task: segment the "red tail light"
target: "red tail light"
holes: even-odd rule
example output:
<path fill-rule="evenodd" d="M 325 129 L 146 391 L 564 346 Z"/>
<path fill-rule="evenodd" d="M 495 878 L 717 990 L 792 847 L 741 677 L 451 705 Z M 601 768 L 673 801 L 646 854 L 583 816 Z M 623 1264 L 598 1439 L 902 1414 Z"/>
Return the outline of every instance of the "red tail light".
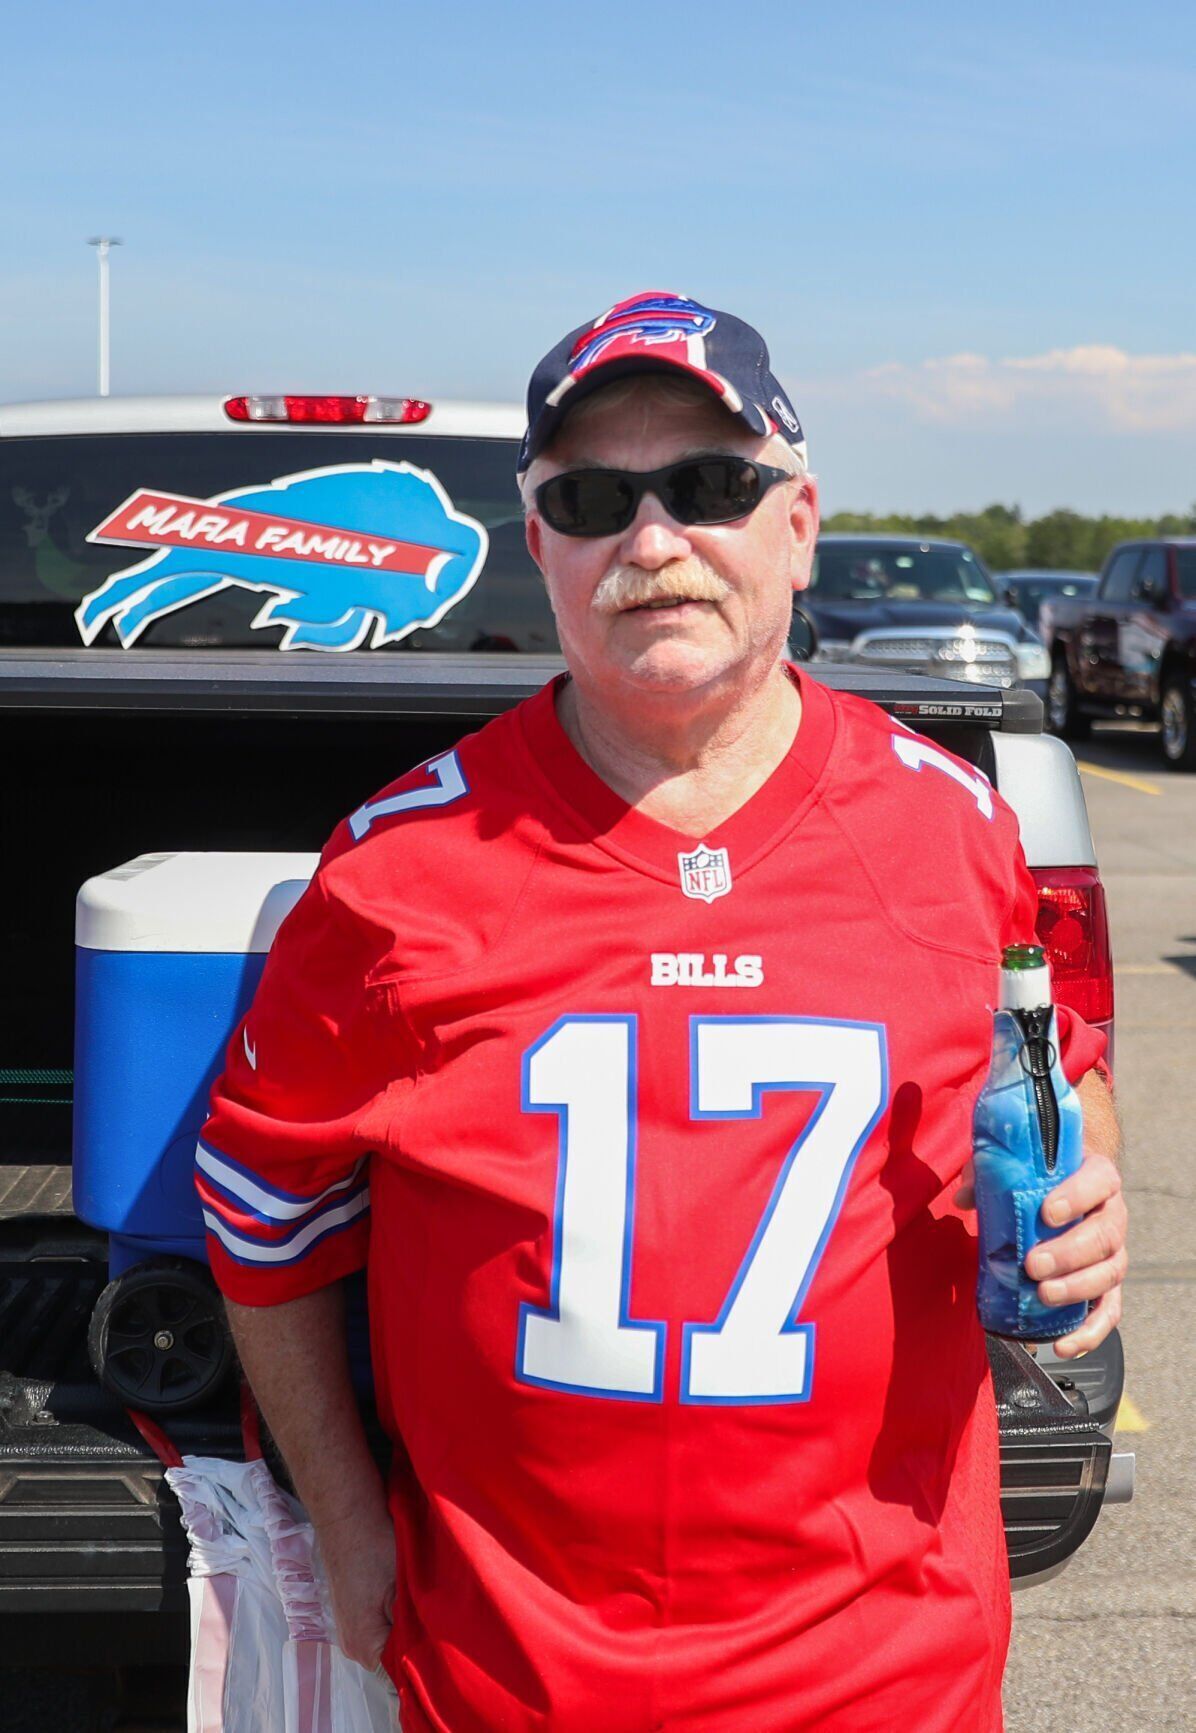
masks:
<path fill-rule="evenodd" d="M 427 420 L 432 406 L 424 400 L 367 396 L 261 395 L 231 397 L 225 400 L 225 414 L 234 421 L 311 424 L 412 424 Z"/>
<path fill-rule="evenodd" d="M 1114 1013 L 1113 971 L 1104 891 L 1096 868 L 1032 868 L 1038 891 L 1037 937 L 1047 952 L 1057 1002 L 1072 1008 L 1089 1023 L 1103 1024 L 1111 1021 Z"/>

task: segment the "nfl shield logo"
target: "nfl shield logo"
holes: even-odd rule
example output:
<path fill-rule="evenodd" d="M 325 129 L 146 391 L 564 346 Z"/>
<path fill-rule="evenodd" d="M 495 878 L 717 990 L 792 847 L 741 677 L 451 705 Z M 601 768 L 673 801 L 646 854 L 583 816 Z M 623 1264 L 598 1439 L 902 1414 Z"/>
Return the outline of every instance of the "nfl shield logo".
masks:
<path fill-rule="evenodd" d="M 691 853 L 680 853 L 678 857 L 681 887 L 687 897 L 703 900 L 708 904 L 731 891 L 732 881 L 728 851 L 725 847 L 716 849 L 703 845 Z"/>

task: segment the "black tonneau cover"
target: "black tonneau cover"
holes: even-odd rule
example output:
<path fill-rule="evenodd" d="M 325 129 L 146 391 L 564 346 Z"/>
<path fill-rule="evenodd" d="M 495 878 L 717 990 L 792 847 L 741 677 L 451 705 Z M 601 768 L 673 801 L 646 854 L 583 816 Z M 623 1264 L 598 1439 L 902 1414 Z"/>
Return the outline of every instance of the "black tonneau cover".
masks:
<path fill-rule="evenodd" d="M 380 656 L 372 652 L 267 654 L 259 651 L 126 651 L 83 649 L 0 649 L 0 708 L 27 710 L 244 714 L 357 714 L 484 717 L 499 714 L 535 691 L 564 666 L 559 656 L 424 653 Z M 963 723 L 1003 732 L 1040 733 L 1043 707 L 1034 694 L 845 663 L 817 662 L 806 670 L 832 689 L 850 691 L 871 700 L 910 723 Z"/>

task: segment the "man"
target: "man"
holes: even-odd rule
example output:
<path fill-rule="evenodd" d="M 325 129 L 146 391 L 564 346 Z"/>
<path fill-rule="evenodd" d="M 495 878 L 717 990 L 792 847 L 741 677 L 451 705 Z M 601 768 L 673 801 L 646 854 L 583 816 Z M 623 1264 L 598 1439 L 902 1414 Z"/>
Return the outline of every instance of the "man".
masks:
<path fill-rule="evenodd" d="M 534 372 L 522 465 L 529 547 L 549 590 L 570 675 L 369 801 L 335 833 L 311 888 L 283 928 L 215 1099 L 198 1162 L 217 1270 L 246 1369 L 318 1530 L 346 1649 L 396 1679 L 406 1729 L 550 1729 L 563 1733 L 898 1728 L 938 1733 L 997 1728 L 1009 1616 L 993 1400 L 974 1300 L 976 1260 L 965 1179 L 971 1108 L 985 1071 L 1000 945 L 1032 937 L 1036 901 L 1010 812 L 977 774 L 856 699 L 836 697 L 782 660 L 793 592 L 808 582 L 818 505 L 797 418 L 750 326 L 681 297 L 638 295 L 559 343 Z M 1124 1229 L 1100 1036 L 1063 1014 L 1060 1040 L 1085 1105 L 1088 1159 L 1054 1198 L 1065 1232 L 1043 1298 L 1098 1302 L 1060 1353 L 1093 1347 L 1119 1319 Z M 387 1491 L 365 1447 L 345 1367 L 338 1282 L 368 1259 L 377 1405 L 397 1450 Z"/>

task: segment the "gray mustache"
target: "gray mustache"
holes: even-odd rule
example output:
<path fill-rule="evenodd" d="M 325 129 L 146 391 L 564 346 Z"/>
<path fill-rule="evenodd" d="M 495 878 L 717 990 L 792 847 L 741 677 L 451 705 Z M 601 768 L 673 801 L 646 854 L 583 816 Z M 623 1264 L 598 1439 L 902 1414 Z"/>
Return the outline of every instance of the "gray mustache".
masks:
<path fill-rule="evenodd" d="M 720 602 L 730 593 L 730 586 L 704 562 L 690 559 L 652 572 L 636 566 L 615 567 L 605 575 L 594 592 L 590 605 L 598 612 L 611 615 L 659 600 L 690 600 Z"/>

